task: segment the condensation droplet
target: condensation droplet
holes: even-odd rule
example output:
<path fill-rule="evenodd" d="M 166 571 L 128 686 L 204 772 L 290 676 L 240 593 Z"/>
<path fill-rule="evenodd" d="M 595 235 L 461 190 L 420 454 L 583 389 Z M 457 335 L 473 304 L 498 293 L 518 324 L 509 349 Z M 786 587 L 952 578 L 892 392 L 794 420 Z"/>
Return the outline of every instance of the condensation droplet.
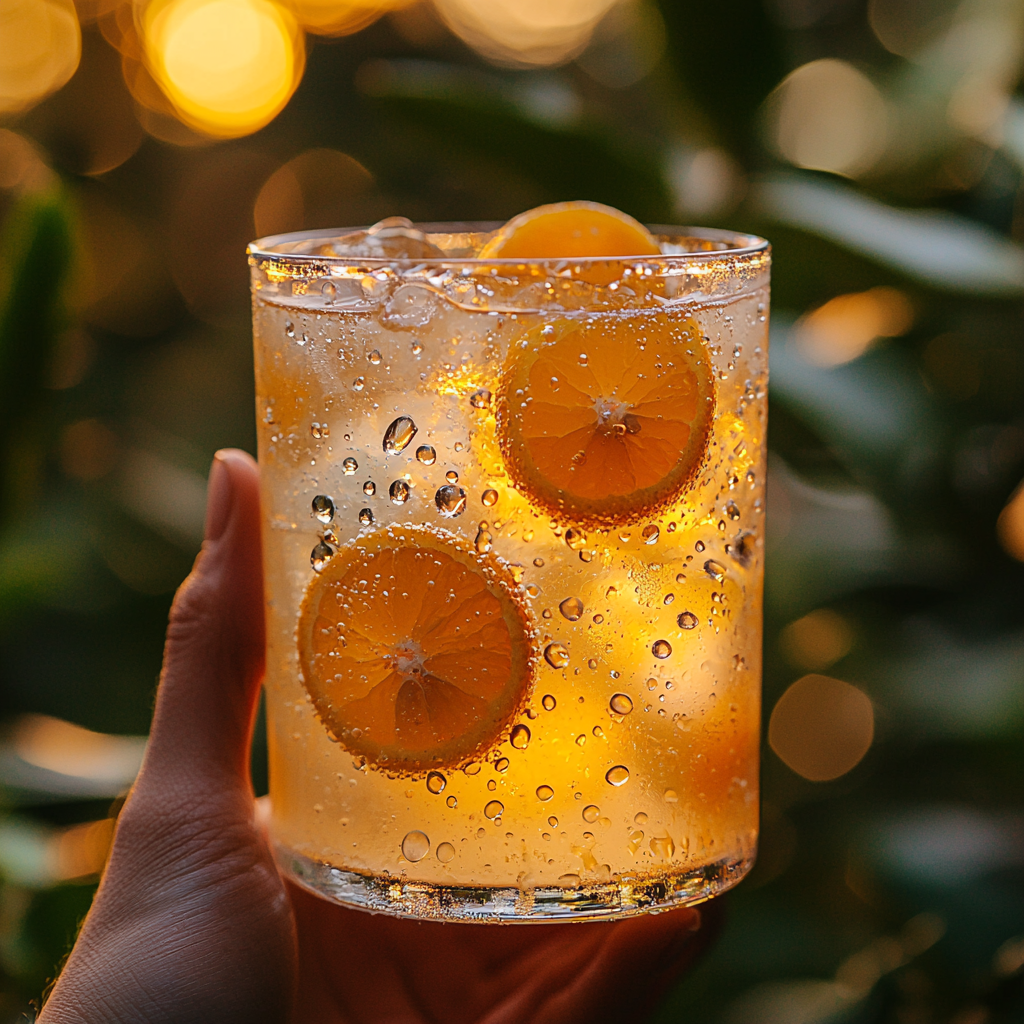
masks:
<path fill-rule="evenodd" d="M 719 563 L 710 559 L 704 563 L 704 569 L 708 576 L 709 576 L 717 582 L 724 580 L 726 572 L 725 568 Z"/>
<path fill-rule="evenodd" d="M 332 498 L 327 495 L 320 494 L 314 497 L 311 504 L 312 511 L 317 520 L 326 525 L 331 522 L 335 514 L 335 504 Z"/>
<path fill-rule="evenodd" d="M 422 859 L 430 849 L 430 842 L 426 834 L 417 830 L 408 832 L 402 842 L 401 847 L 402 853 L 408 861 L 415 863 Z"/>
<path fill-rule="evenodd" d="M 345 475 L 349 476 L 354 475 L 358 468 L 358 464 L 355 458 L 349 457 L 343 460 L 342 467 Z"/>
<path fill-rule="evenodd" d="M 436 850 L 436 858 L 442 863 L 448 863 L 454 858 L 456 853 L 455 848 L 451 843 L 447 842 L 440 843 Z"/>
<path fill-rule="evenodd" d="M 465 510 L 467 502 L 466 493 L 461 487 L 453 485 L 444 485 L 438 489 L 435 495 L 435 503 L 439 513 L 446 518 L 453 518 L 462 514 Z"/>
<path fill-rule="evenodd" d="M 669 593 L 665 595 L 663 600 L 663 604 L 667 606 L 674 602 L 675 598 L 674 593 Z"/>
<path fill-rule="evenodd" d="M 576 621 L 581 618 L 584 612 L 584 606 L 582 601 L 577 597 L 568 597 L 559 604 L 559 609 L 562 615 L 569 621 Z"/>
<path fill-rule="evenodd" d="M 663 639 L 659 639 L 653 643 L 651 650 L 653 655 L 659 659 L 667 659 L 672 653 L 672 648 L 669 642 Z"/>
<path fill-rule="evenodd" d="M 470 395 L 470 403 L 473 408 L 480 409 L 488 408 L 491 402 L 492 396 L 490 391 L 486 389 L 481 389 Z"/>
<path fill-rule="evenodd" d="M 453 470 L 448 470 L 445 475 L 446 482 L 450 484 L 454 484 L 458 483 L 459 479 L 459 473 Z"/>
<path fill-rule="evenodd" d="M 313 569 L 318 573 L 321 573 L 326 564 L 333 555 L 333 550 L 322 540 L 311 550 L 310 561 Z"/>
<path fill-rule="evenodd" d="M 288 337 L 293 338 L 295 334 L 294 324 L 290 321 L 285 321 L 285 332 Z"/>
<path fill-rule="evenodd" d="M 623 693 L 616 693 L 610 698 L 609 705 L 612 712 L 619 715 L 627 715 L 633 710 L 633 703 L 630 697 Z"/>
<path fill-rule="evenodd" d="M 510 742 L 513 747 L 520 750 L 525 750 L 529 745 L 531 738 L 531 731 L 525 724 L 517 724 L 511 731 L 510 738 Z"/>
<path fill-rule="evenodd" d="M 363 493 L 368 496 L 373 496 L 376 492 L 376 487 L 374 481 L 366 481 L 362 486 Z"/>
<path fill-rule="evenodd" d="M 365 386 L 365 379 L 361 376 L 356 378 L 353 382 L 352 386 L 355 391 L 362 391 Z"/>
<path fill-rule="evenodd" d="M 501 773 L 505 773 L 508 769 L 510 765 L 510 760 L 506 757 L 501 757 L 494 763 L 495 770 Z"/>
<path fill-rule="evenodd" d="M 695 544 L 695 550 L 699 553 L 704 552 L 705 548 L 703 541 L 698 540 Z"/>
<path fill-rule="evenodd" d="M 629 780 L 630 774 L 628 768 L 623 765 L 617 765 L 609 769 L 605 776 L 607 782 L 613 786 L 618 787 L 623 785 Z"/>
<path fill-rule="evenodd" d="M 725 511 L 729 518 L 734 521 L 739 520 L 741 515 L 738 505 L 733 501 L 729 501 L 726 505 Z"/>
<path fill-rule="evenodd" d="M 640 811 L 634 817 L 634 823 L 641 826 L 647 823 L 648 819 L 648 815 L 644 812 Z"/>
<path fill-rule="evenodd" d="M 445 777 L 441 772 L 433 771 L 427 774 L 426 784 L 428 791 L 436 795 L 441 793 L 445 789 L 447 782 Z"/>
<path fill-rule="evenodd" d="M 595 805 L 588 805 L 583 809 L 582 814 L 583 819 L 589 823 L 595 823 L 600 815 L 600 808 Z"/>
<path fill-rule="evenodd" d="M 330 435 L 329 425 L 327 423 L 315 422 L 315 421 L 311 424 L 310 431 L 312 436 L 316 439 L 327 439 Z"/>
<path fill-rule="evenodd" d="M 545 648 L 544 653 L 545 660 L 554 668 L 561 669 L 568 667 L 570 660 L 570 656 L 566 647 L 560 643 L 556 642 L 550 644 Z"/>
<path fill-rule="evenodd" d="M 696 628 L 699 623 L 697 615 L 691 611 L 683 611 L 677 617 L 677 624 L 680 629 L 689 630 Z"/>
<path fill-rule="evenodd" d="M 425 465 L 432 465 L 436 460 L 436 451 L 431 445 L 421 445 L 416 450 L 416 459 L 421 463 Z"/>
<path fill-rule="evenodd" d="M 650 841 L 650 850 L 657 856 L 662 857 L 667 859 L 672 857 L 675 851 L 675 845 L 670 835 L 666 834 L 662 837 L 653 837 Z"/>
<path fill-rule="evenodd" d="M 368 359 L 371 364 L 375 365 L 379 365 L 382 359 L 381 352 L 375 348 L 368 353 Z"/>
<path fill-rule="evenodd" d="M 485 804 L 484 813 L 487 818 L 492 820 L 497 818 L 504 812 L 504 805 L 499 801 L 493 800 Z"/>
<path fill-rule="evenodd" d="M 497 503 L 499 495 L 496 490 L 488 488 L 484 491 L 481 498 L 483 505 L 487 507 L 492 507 Z"/>
<path fill-rule="evenodd" d="M 446 804 L 449 808 L 453 809 L 457 808 L 458 804 L 457 798 L 453 794 L 446 799 Z"/>
<path fill-rule="evenodd" d="M 645 543 L 650 545 L 655 543 L 659 540 L 660 532 L 659 527 L 654 524 L 649 524 L 642 529 L 641 536 Z"/>
<path fill-rule="evenodd" d="M 565 531 L 564 538 L 567 545 L 574 550 L 578 550 L 586 544 L 586 536 L 582 531 L 575 527 L 571 527 Z"/>
<path fill-rule="evenodd" d="M 541 785 L 536 790 L 537 799 L 543 802 L 549 801 L 553 798 L 554 794 L 553 788 L 547 785 Z"/>
<path fill-rule="evenodd" d="M 586 743 L 586 734 L 581 734 L 577 736 L 575 741 L 578 746 L 583 747 Z"/>
<path fill-rule="evenodd" d="M 477 551 L 482 554 L 487 552 L 491 549 L 493 538 L 491 534 L 484 528 L 480 527 L 475 538 L 474 545 Z"/>
<path fill-rule="evenodd" d="M 419 430 L 413 420 L 407 416 L 400 416 L 391 423 L 384 434 L 383 443 L 383 450 L 386 455 L 396 455 L 401 453 L 410 443 Z"/>
<path fill-rule="evenodd" d="M 405 503 L 410 498 L 410 487 L 406 481 L 400 479 L 392 482 L 389 488 L 389 496 L 393 504 L 400 505 Z"/>
<path fill-rule="evenodd" d="M 666 789 L 663 795 L 663 799 L 668 803 L 677 803 L 679 798 L 677 793 L 672 789 Z"/>
<path fill-rule="evenodd" d="M 358 520 L 363 525 L 371 525 L 374 521 L 373 511 L 369 508 L 362 508 L 358 514 Z"/>
<path fill-rule="evenodd" d="M 556 699 L 552 694 L 547 694 L 542 697 L 542 705 L 545 710 L 550 711 L 554 710 L 557 704 Z"/>

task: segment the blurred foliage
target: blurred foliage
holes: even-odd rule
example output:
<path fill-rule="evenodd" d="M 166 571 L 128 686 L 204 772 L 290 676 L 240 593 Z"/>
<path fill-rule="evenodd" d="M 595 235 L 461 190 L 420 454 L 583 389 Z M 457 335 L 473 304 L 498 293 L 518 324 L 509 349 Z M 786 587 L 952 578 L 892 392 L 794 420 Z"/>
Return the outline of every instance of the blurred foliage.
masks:
<path fill-rule="evenodd" d="M 45 713 L 104 733 L 146 733 L 170 600 L 200 544 L 206 467 L 218 446 L 254 447 L 245 244 L 259 232 L 371 222 L 390 213 L 426 220 L 500 220 L 541 202 L 578 197 L 605 201 L 652 222 L 701 222 L 761 233 L 774 242 L 771 419 L 764 690 L 766 721 L 781 694 L 807 670 L 827 671 L 865 690 L 876 706 L 876 743 L 858 767 L 832 782 L 806 782 L 765 746 L 763 847 L 758 867 L 729 898 L 729 923 L 715 951 L 666 1001 L 657 1020 L 739 1024 L 998 1024 L 1024 1021 L 1024 757 L 1024 568 L 995 524 L 1024 473 L 1024 230 L 1021 3 L 992 0 L 744 0 L 737 4 L 634 0 L 612 7 L 589 41 L 548 66 L 487 62 L 424 2 L 397 11 L 353 35 L 311 42 L 304 77 L 284 111 L 253 135 L 218 143 L 178 123 L 136 72 L 128 23 L 107 6 L 82 4 L 83 51 L 76 75 L 50 97 L 8 116 L 0 133 L 0 481 L 0 716 Z M 37 870 L 48 842 L 107 812 L 109 800 L 75 799 L 11 777 L 0 741 L 0 779 L 8 808 L 0 823 L 0 1020 L 18 1020 L 64 956 L 91 896 L 93 881 Z M 854 323 L 839 324 L 860 348 L 843 362 L 808 327 L 807 313 L 832 298 L 895 288 L 912 309 L 912 321 L 889 337 Z M 831 655 L 793 642 L 787 625 L 826 608 L 847 638 Z"/>

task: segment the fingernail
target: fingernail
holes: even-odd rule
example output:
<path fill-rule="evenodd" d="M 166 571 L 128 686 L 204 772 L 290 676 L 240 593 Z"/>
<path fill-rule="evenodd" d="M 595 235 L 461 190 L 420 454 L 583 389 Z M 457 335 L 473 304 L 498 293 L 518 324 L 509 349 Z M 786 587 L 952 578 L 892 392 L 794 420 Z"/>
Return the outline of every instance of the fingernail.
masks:
<path fill-rule="evenodd" d="M 208 483 L 205 529 L 205 540 L 216 541 L 224 532 L 227 526 L 233 502 L 233 496 L 230 479 L 230 474 L 223 453 L 218 452 L 214 457 L 210 472 Z"/>

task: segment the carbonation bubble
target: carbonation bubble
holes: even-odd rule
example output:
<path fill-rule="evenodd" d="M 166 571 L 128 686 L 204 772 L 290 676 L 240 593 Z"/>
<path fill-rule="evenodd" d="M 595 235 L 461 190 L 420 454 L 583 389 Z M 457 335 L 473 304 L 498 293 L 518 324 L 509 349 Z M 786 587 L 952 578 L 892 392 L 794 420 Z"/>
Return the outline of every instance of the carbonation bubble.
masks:
<path fill-rule="evenodd" d="M 547 694 L 542 697 L 542 705 L 545 710 L 550 711 L 554 710 L 557 704 L 556 699 L 552 694 Z"/>
<path fill-rule="evenodd" d="M 372 481 L 366 481 L 362 486 L 363 493 L 368 496 L 373 496 L 376 491 L 375 483 Z"/>
<path fill-rule="evenodd" d="M 470 403 L 474 409 L 485 409 L 490 405 L 492 396 L 490 391 L 486 389 L 481 389 L 470 395 Z"/>
<path fill-rule="evenodd" d="M 498 500 L 498 493 L 493 489 L 487 489 L 483 492 L 481 500 L 486 507 L 491 507 L 495 505 Z"/>
<path fill-rule="evenodd" d="M 622 765 L 618 765 L 609 769 L 605 777 L 607 782 L 613 786 L 617 787 L 621 786 L 627 782 L 629 778 L 629 772 L 628 768 Z"/>
<path fill-rule="evenodd" d="M 445 475 L 446 482 L 450 484 L 454 484 L 458 483 L 459 479 L 459 474 L 453 470 L 448 470 Z"/>
<path fill-rule="evenodd" d="M 439 513 L 446 518 L 453 518 L 462 514 L 465 510 L 467 502 L 466 493 L 461 487 L 453 485 L 444 485 L 438 489 L 435 495 L 435 503 Z"/>
<path fill-rule="evenodd" d="M 616 693 L 610 698 L 609 705 L 612 712 L 619 715 L 627 715 L 633 710 L 633 704 L 631 698 L 627 695 L 623 693 Z"/>
<path fill-rule="evenodd" d="M 536 790 L 536 795 L 539 800 L 543 802 L 549 801 L 553 798 L 554 794 L 553 788 L 547 785 L 541 785 Z"/>
<path fill-rule="evenodd" d="M 312 436 L 316 439 L 326 439 L 330 437 L 329 425 L 326 423 L 314 422 L 311 425 L 310 431 Z"/>
<path fill-rule="evenodd" d="M 408 499 L 410 495 L 410 488 L 407 482 L 403 480 L 394 480 L 389 487 L 389 496 L 393 504 L 400 505 L 405 503 Z"/>
<path fill-rule="evenodd" d="M 437 771 L 433 771 L 427 774 L 426 784 L 428 791 L 434 794 L 439 794 L 445 789 L 447 780 L 444 775 Z"/>
<path fill-rule="evenodd" d="M 358 469 L 358 464 L 355 458 L 349 457 L 343 460 L 342 466 L 345 475 L 353 475 Z"/>
<path fill-rule="evenodd" d="M 311 503 L 312 511 L 317 520 L 326 525 L 333 519 L 335 512 L 335 504 L 332 498 L 327 495 L 320 494 L 314 497 Z"/>
<path fill-rule="evenodd" d="M 375 349 L 368 354 L 368 360 L 374 365 L 379 365 L 382 359 L 381 352 Z"/>
<path fill-rule="evenodd" d="M 486 553 L 491 549 L 493 538 L 489 532 L 481 526 L 478 530 L 474 543 L 474 545 L 478 553 Z"/>
<path fill-rule="evenodd" d="M 450 808 L 454 809 L 458 807 L 458 803 L 457 799 L 453 794 L 446 799 L 446 805 Z"/>
<path fill-rule="evenodd" d="M 707 574 L 717 582 L 721 582 L 725 577 L 726 571 L 724 567 L 716 561 L 709 559 L 704 564 L 704 569 Z"/>
<path fill-rule="evenodd" d="M 383 443 L 383 449 L 386 455 L 396 455 L 401 453 L 411 442 L 418 430 L 413 420 L 407 416 L 400 416 L 391 423 L 384 434 Z"/>
<path fill-rule="evenodd" d="M 595 823 L 600 815 L 600 808 L 595 805 L 588 805 L 583 809 L 582 814 L 583 819 L 588 823 Z"/>
<path fill-rule="evenodd" d="M 653 655 L 659 659 L 667 659 L 672 653 L 672 648 L 669 642 L 663 639 L 659 639 L 653 643 L 651 650 Z"/>
<path fill-rule="evenodd" d="M 641 535 L 642 538 L 646 544 L 653 544 L 657 542 L 660 535 L 660 531 L 658 526 L 654 524 L 649 524 L 643 528 Z"/>
<path fill-rule="evenodd" d="M 415 454 L 418 461 L 425 465 L 432 465 L 436 460 L 436 453 L 434 447 L 427 445 L 422 445 L 417 448 Z"/>
<path fill-rule="evenodd" d="M 677 617 L 677 624 L 680 629 L 689 630 L 696 628 L 699 622 L 698 617 L 691 611 L 683 611 Z"/>
<path fill-rule="evenodd" d="M 453 845 L 447 841 L 439 844 L 436 850 L 437 859 L 442 863 L 449 863 L 455 856 L 456 851 Z"/>
<path fill-rule="evenodd" d="M 363 525 L 368 525 L 374 523 L 374 518 L 372 510 L 369 508 L 362 508 L 358 514 L 358 520 Z"/>
<path fill-rule="evenodd" d="M 361 376 L 356 378 L 353 382 L 352 386 L 354 390 L 358 391 L 362 391 L 365 386 L 365 379 Z"/>
<path fill-rule="evenodd" d="M 569 652 L 563 644 L 557 642 L 549 644 L 545 649 L 544 654 L 545 659 L 553 668 L 560 669 L 568 667 L 570 660 Z"/>
<path fill-rule="evenodd" d="M 531 733 L 529 728 L 523 724 L 517 724 L 512 730 L 510 736 L 510 742 L 513 747 L 520 750 L 525 750 L 529 745 L 531 738 Z"/>
<path fill-rule="evenodd" d="M 404 838 L 401 845 L 402 853 L 409 862 L 416 862 L 422 859 L 430 849 L 430 842 L 426 834 L 420 831 L 410 831 Z"/>
<path fill-rule="evenodd" d="M 312 567 L 318 573 L 322 571 L 327 562 L 333 556 L 333 551 L 322 539 L 312 550 L 310 559 Z"/>
<path fill-rule="evenodd" d="M 487 818 L 492 820 L 497 818 L 504 812 L 504 806 L 500 801 L 494 800 L 487 803 L 484 809 L 484 813 Z"/>

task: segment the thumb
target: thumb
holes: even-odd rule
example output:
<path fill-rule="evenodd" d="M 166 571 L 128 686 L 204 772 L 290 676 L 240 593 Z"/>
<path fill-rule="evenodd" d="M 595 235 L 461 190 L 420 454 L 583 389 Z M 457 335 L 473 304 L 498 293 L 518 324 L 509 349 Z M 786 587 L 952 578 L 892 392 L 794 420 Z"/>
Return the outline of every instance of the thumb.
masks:
<path fill-rule="evenodd" d="M 222 450 L 215 456 L 209 478 L 205 541 L 195 566 L 175 596 L 170 615 L 164 659 L 147 754 L 135 788 L 136 797 L 155 787 L 162 797 L 207 798 L 217 793 L 250 799 L 249 754 L 254 713 L 263 671 L 264 649 L 263 587 L 259 526 L 258 470 L 252 457 L 239 450 Z"/>

